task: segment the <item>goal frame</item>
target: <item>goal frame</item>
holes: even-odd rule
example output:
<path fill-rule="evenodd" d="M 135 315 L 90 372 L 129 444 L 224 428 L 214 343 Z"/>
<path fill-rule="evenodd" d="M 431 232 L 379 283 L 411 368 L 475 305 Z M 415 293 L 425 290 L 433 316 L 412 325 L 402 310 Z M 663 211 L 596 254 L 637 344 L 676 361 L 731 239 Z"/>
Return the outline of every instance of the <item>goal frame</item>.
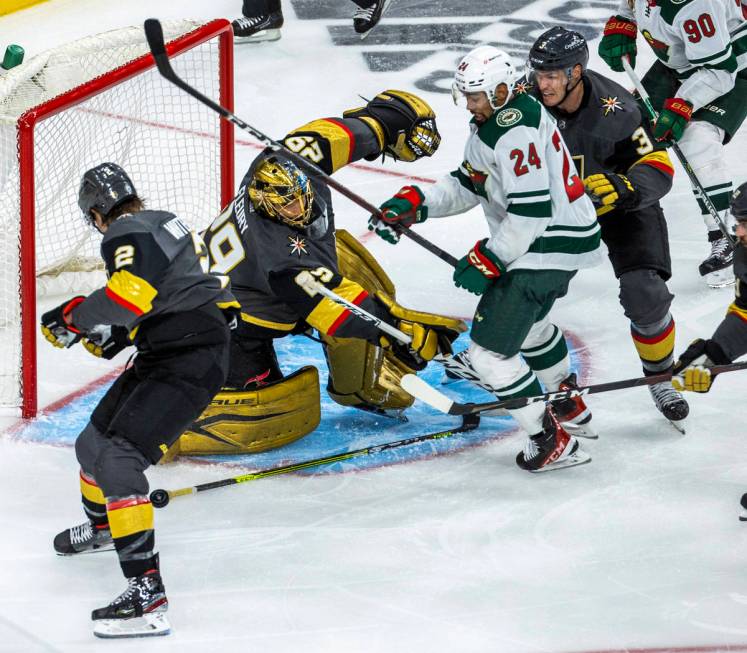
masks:
<path fill-rule="evenodd" d="M 155 67 L 153 56 L 147 53 L 105 74 L 24 112 L 17 121 L 20 193 L 20 277 L 21 327 L 21 417 L 27 419 L 35 417 L 38 410 L 37 349 L 36 342 L 37 320 L 35 211 L 34 152 L 34 130 L 38 123 Z M 170 57 L 176 56 L 212 39 L 218 38 L 220 104 L 233 112 L 234 104 L 233 67 L 233 33 L 230 21 L 223 19 L 215 19 L 167 43 L 166 48 Z M 234 127 L 228 120 L 220 120 L 220 185 L 221 209 L 234 198 Z M 185 102 L 195 101 L 184 94 Z"/>

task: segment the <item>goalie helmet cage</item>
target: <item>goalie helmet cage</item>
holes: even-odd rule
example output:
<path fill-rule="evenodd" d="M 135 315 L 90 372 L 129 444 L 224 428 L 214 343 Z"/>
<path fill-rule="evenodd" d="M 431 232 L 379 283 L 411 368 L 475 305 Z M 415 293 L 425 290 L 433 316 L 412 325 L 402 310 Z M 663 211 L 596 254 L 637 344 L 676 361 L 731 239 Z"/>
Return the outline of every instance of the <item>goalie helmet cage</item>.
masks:
<path fill-rule="evenodd" d="M 0 410 L 19 412 L 24 419 L 35 416 L 37 409 L 37 299 L 53 293 L 81 294 L 81 278 L 94 276 L 97 282 L 88 285 L 87 291 L 106 283 L 99 253 L 101 236 L 85 222 L 76 203 L 78 187 L 83 171 L 106 160 L 116 162 L 126 170 L 149 208 L 172 211 L 199 231 L 234 197 L 233 126 L 161 77 L 149 52 L 142 27 L 129 27 L 89 37 L 39 55 L 0 77 L 0 231 L 5 259 L 0 265 Z M 202 24 L 191 21 L 163 22 L 168 52 L 179 74 L 206 95 L 233 111 L 233 37 L 229 21 L 221 19 Z M 49 283 L 49 279 L 66 280 L 61 284 Z"/>

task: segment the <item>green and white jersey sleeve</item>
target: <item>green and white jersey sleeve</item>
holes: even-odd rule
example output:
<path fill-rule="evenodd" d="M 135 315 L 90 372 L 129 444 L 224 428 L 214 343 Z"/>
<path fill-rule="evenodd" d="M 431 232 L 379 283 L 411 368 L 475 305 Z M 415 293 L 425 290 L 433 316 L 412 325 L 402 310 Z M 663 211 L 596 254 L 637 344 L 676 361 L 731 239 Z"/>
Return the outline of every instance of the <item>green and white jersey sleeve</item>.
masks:
<path fill-rule="evenodd" d="M 508 269 L 548 269 L 575 270 L 599 264 L 605 256 L 594 209 L 587 197 L 554 121 L 535 99 L 519 94 L 481 126 L 474 125 L 465 147 L 464 160 L 458 170 L 432 187 L 424 188 L 429 218 L 451 215 L 479 203 L 486 217 L 490 235 L 487 245 Z"/>
<path fill-rule="evenodd" d="M 744 19 L 740 5 L 732 0 L 659 0 L 655 6 L 648 6 L 647 2 L 636 2 L 635 17 L 639 30 L 646 39 L 656 55 L 666 65 L 675 70 L 683 81 L 677 96 L 690 101 L 695 111 L 734 89 L 737 72 L 747 67 L 747 23 Z"/>

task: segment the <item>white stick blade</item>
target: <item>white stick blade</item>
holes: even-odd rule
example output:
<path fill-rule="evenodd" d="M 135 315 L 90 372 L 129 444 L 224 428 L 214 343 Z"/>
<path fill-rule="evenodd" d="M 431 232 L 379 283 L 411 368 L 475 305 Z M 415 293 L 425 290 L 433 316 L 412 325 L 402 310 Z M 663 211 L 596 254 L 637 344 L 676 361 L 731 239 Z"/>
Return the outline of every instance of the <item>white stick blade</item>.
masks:
<path fill-rule="evenodd" d="M 413 374 L 405 374 L 402 378 L 400 384 L 403 389 L 417 399 L 431 406 L 441 412 L 448 414 L 454 403 L 451 399 L 431 386 L 421 378 Z"/>

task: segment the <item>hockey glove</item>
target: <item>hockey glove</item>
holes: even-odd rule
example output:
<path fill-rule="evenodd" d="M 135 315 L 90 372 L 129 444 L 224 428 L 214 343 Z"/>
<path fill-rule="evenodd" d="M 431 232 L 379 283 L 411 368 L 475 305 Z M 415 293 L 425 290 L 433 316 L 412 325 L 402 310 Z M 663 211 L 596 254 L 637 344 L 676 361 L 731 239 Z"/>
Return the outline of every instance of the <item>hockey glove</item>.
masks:
<path fill-rule="evenodd" d="M 716 376 L 709 369 L 715 365 L 729 364 L 731 361 L 718 344 L 712 340 L 697 339 L 684 351 L 674 366 L 672 381 L 673 387 L 679 391 L 690 391 L 705 393 L 709 391 Z"/>
<path fill-rule="evenodd" d="M 626 176 L 613 173 L 608 174 L 596 174 L 588 176 L 584 181 L 585 188 L 595 206 L 597 215 L 601 216 L 613 210 L 618 209 L 625 211 L 635 209 L 640 201 L 639 193 Z"/>
<path fill-rule="evenodd" d="M 486 246 L 487 238 L 478 241 L 468 253 L 458 261 L 453 276 L 454 283 L 458 287 L 462 287 L 474 294 L 481 295 L 485 292 L 495 279 L 505 272 L 505 267 L 497 256 Z"/>
<path fill-rule="evenodd" d="M 670 98 L 664 101 L 663 108 L 658 117 L 653 127 L 653 135 L 655 139 L 660 142 L 676 142 L 681 138 L 688 123 L 692 117 L 693 109 L 692 105 L 687 101 L 680 98 Z"/>
<path fill-rule="evenodd" d="M 435 115 L 428 103 L 415 94 L 396 90 L 388 90 L 378 94 L 363 107 L 343 112 L 343 118 L 358 118 L 368 125 L 376 135 L 381 145 L 382 154 L 391 158 L 411 162 L 426 156 L 432 156 L 439 146 L 441 138 L 436 125 Z M 376 158 L 377 154 L 365 157 L 371 161 Z"/>
<path fill-rule="evenodd" d="M 409 367 L 415 370 L 423 370 L 431 359 L 439 353 L 439 339 L 437 331 L 419 323 L 400 320 L 396 327 L 413 339 L 409 346 L 389 336 L 381 336 L 380 341 L 381 346 L 386 349 L 391 349 L 395 356 L 401 360 Z"/>
<path fill-rule="evenodd" d="M 85 300 L 85 296 L 76 296 L 57 307 L 45 313 L 41 316 L 41 331 L 45 338 L 54 346 L 60 348 L 69 348 L 80 340 L 82 336 L 80 332 L 72 323 L 69 319 L 69 315 L 76 306 Z"/>
<path fill-rule="evenodd" d="M 379 216 L 372 215 L 369 220 L 368 229 L 375 232 L 382 238 L 394 245 L 399 241 L 400 235 L 398 231 L 398 226 L 410 227 L 416 223 L 420 223 L 426 220 L 428 211 L 424 203 L 425 197 L 419 187 L 413 185 L 402 187 L 394 197 L 386 201 L 380 206 L 381 212 Z"/>
<path fill-rule="evenodd" d="M 637 24 L 624 17 L 618 15 L 610 18 L 605 25 L 603 36 L 598 47 L 598 54 L 612 70 L 623 73 L 622 57 L 628 56 L 631 67 L 635 68 L 637 49 L 636 43 L 637 29 Z"/>
<path fill-rule="evenodd" d="M 88 331 L 82 341 L 82 344 L 88 352 L 97 357 L 109 360 L 126 348 L 132 344 L 128 335 L 128 331 L 125 327 L 117 325 L 99 325 Z"/>

